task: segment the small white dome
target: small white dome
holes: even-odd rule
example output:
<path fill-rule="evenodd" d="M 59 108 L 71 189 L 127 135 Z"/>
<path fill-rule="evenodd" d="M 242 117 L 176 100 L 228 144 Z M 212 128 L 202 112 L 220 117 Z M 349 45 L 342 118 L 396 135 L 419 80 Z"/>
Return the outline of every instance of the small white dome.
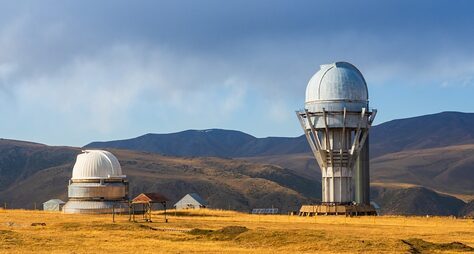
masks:
<path fill-rule="evenodd" d="M 331 64 L 321 65 L 319 70 L 310 80 L 306 89 L 306 98 L 305 103 L 308 108 L 315 108 L 325 107 L 327 111 L 332 109 L 341 110 L 335 105 L 340 105 L 349 109 L 356 109 L 362 107 L 367 107 L 368 97 L 368 89 L 364 78 L 360 71 L 352 64 L 345 62 L 337 62 Z"/>
<path fill-rule="evenodd" d="M 86 150 L 82 152 L 84 153 L 78 155 L 76 162 L 73 168 L 72 177 L 73 180 L 82 179 L 93 179 L 126 177 L 122 175 L 122 170 L 118 160 L 113 154 L 107 151 L 99 150 Z"/>

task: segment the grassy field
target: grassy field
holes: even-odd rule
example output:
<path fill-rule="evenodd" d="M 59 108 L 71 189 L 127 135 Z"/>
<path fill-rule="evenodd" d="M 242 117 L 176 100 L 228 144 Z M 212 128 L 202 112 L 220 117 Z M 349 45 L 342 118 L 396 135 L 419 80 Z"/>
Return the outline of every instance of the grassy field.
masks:
<path fill-rule="evenodd" d="M 153 222 L 128 222 L 128 216 L 117 216 L 114 224 L 111 215 L 68 215 L 57 212 L 14 210 L 0 210 L 0 253 L 99 253 L 110 252 L 153 253 L 465 253 L 474 251 L 474 220 L 442 217 L 357 217 L 349 218 L 342 216 L 303 217 L 280 215 L 251 215 L 228 211 L 205 210 L 184 212 L 169 211 L 168 223 L 164 223 L 162 214 L 157 213 L 153 214 Z"/>

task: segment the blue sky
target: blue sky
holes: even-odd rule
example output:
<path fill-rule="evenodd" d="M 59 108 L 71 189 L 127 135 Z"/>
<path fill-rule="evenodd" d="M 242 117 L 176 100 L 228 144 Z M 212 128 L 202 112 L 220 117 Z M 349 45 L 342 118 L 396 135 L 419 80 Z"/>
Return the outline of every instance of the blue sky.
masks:
<path fill-rule="evenodd" d="M 293 113 L 303 106 L 305 87 L 310 77 L 319 69 L 319 65 L 341 60 L 351 62 L 361 70 L 368 82 L 371 106 L 379 110 L 376 123 L 395 119 L 445 111 L 473 112 L 474 106 L 474 4 L 469 1 L 249 1 L 68 1 L 0 1 L 0 137 L 32 141 L 55 145 L 82 146 L 92 141 L 129 138 L 151 132 L 164 133 L 192 129 L 222 128 L 240 130 L 259 137 L 274 136 L 297 136 L 303 134 Z"/>

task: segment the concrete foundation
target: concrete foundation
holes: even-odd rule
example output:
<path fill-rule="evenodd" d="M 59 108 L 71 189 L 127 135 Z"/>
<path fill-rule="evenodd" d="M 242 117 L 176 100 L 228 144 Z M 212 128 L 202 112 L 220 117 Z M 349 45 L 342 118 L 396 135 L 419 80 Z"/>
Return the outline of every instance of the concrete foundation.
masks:
<path fill-rule="evenodd" d="M 98 179 L 76 180 L 71 180 L 68 189 L 69 200 L 62 209 L 64 213 L 75 213 L 96 214 L 117 212 L 122 213 L 128 211 L 128 180 L 121 178 L 115 179 Z"/>

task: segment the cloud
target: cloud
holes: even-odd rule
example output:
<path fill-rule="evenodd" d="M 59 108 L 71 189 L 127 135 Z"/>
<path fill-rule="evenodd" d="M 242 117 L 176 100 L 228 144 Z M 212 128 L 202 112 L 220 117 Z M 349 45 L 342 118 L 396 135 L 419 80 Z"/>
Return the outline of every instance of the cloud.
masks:
<path fill-rule="evenodd" d="M 45 142 L 83 144 L 96 137 L 107 138 L 138 135 L 145 131 L 160 132 L 202 127 L 246 128 L 256 135 L 266 135 L 270 131 L 275 135 L 297 135 L 299 127 L 293 118 L 293 110 L 301 107 L 306 83 L 321 64 L 341 60 L 352 62 L 362 70 L 371 87 L 380 88 L 400 84 L 400 88 L 409 91 L 411 86 L 450 87 L 469 88 L 474 71 L 474 37 L 470 2 L 461 1 L 454 7 L 450 2 L 402 1 L 383 3 L 376 1 L 295 1 L 226 1 L 143 1 L 134 4 L 124 1 L 41 1 L 27 1 L 23 3 L 5 3 L 0 11 L 0 112 L 10 120 L 0 130 L 10 136 L 21 138 L 29 135 L 27 128 L 16 130 L 15 125 L 35 126 Z M 50 124 L 65 131 L 60 134 L 50 130 Z M 377 105 L 382 112 L 385 105 Z M 276 127 L 269 131 L 268 124 Z"/>
<path fill-rule="evenodd" d="M 226 71 L 213 68 L 206 70 L 204 66 L 213 66 L 204 59 L 187 59 L 183 56 L 174 55 L 156 48 L 146 48 L 130 45 L 116 45 L 95 55 L 88 55 L 78 56 L 53 72 L 21 79 L 14 89 L 16 97 L 22 107 L 42 107 L 46 112 L 53 111 L 59 112 L 63 118 L 79 118 L 82 126 L 92 130 L 107 132 L 122 122 L 127 120 L 128 111 L 141 100 L 148 100 L 150 104 L 165 108 L 174 108 L 177 113 L 186 114 L 195 114 L 208 111 L 219 117 L 233 112 L 241 105 L 246 93 L 246 82 L 230 77 L 226 78 Z M 11 68 L 5 66 L 0 73 L 8 73 Z M 212 72 L 223 73 L 216 75 Z M 59 125 L 62 119 L 58 119 Z"/>

